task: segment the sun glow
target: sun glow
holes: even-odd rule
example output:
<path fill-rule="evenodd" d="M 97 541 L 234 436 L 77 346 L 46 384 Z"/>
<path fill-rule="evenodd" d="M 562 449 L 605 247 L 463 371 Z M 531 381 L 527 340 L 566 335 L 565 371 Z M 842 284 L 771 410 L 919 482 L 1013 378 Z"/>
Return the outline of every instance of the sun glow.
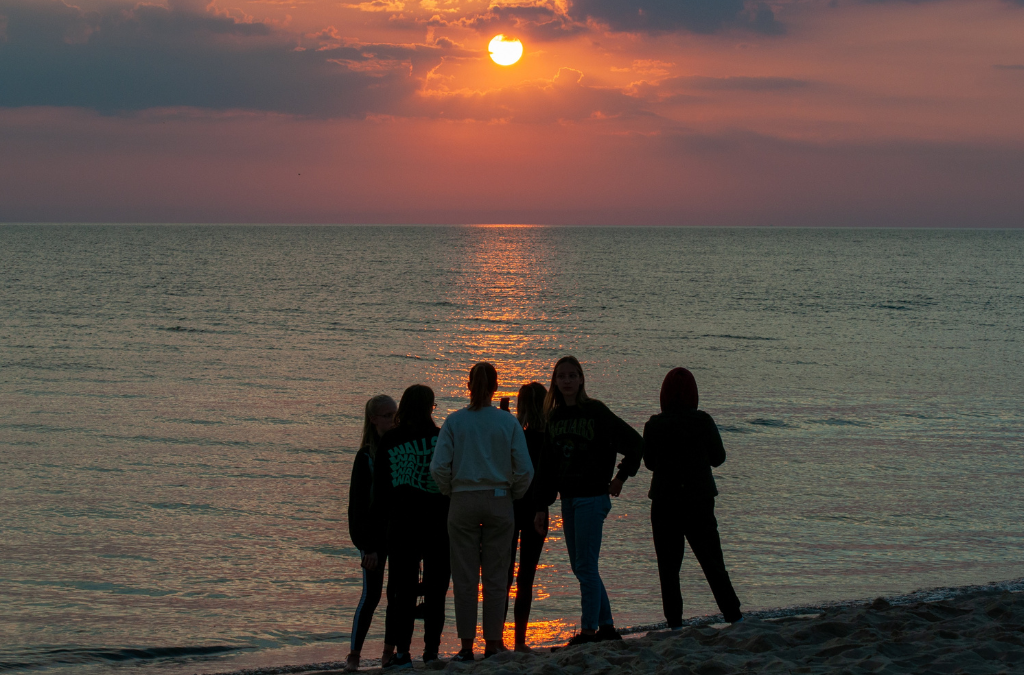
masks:
<path fill-rule="evenodd" d="M 490 41 L 488 48 L 491 59 L 496 63 L 503 66 L 509 66 L 515 64 L 521 57 L 523 53 L 523 46 L 520 40 L 512 38 L 506 38 L 503 34 L 499 34 Z"/>

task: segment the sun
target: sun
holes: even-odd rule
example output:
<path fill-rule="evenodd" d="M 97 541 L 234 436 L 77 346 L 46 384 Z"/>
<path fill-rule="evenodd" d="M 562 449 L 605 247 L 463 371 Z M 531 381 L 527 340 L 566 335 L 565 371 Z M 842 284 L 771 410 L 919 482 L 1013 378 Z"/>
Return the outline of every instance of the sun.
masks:
<path fill-rule="evenodd" d="M 520 40 L 513 38 L 507 38 L 502 34 L 498 34 L 489 42 L 488 49 L 492 60 L 496 63 L 503 66 L 509 66 L 514 64 L 519 61 L 523 53 L 523 46 Z"/>

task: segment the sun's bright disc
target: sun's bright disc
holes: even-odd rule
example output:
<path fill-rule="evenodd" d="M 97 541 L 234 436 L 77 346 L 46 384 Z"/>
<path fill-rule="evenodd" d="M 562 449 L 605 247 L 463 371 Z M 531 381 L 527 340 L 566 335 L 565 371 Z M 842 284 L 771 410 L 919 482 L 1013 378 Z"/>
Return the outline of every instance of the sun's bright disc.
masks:
<path fill-rule="evenodd" d="M 523 46 L 519 39 L 507 39 L 504 35 L 500 34 L 492 39 L 488 46 L 490 56 L 495 63 L 504 66 L 512 65 L 520 59 L 523 53 Z"/>

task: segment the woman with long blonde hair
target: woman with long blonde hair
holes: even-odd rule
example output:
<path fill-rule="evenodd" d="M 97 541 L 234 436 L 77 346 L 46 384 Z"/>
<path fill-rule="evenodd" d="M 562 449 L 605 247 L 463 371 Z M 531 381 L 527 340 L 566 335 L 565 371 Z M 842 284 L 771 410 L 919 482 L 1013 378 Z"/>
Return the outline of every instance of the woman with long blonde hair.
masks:
<path fill-rule="evenodd" d="M 382 594 L 386 553 L 382 551 L 377 552 L 372 569 L 367 569 L 366 553 L 375 550 L 373 543 L 374 533 L 370 509 L 373 497 L 373 480 L 376 451 L 382 436 L 393 427 L 397 406 L 393 399 L 386 395 L 377 395 L 368 400 L 365 406 L 362 438 L 353 465 L 350 484 L 348 513 L 349 531 L 351 539 L 360 552 L 363 584 L 362 594 L 356 608 L 351 635 L 350 653 L 347 658 L 346 669 L 349 673 L 358 669 L 363 644 Z M 388 658 L 393 648 L 385 644 L 383 658 Z"/>
<path fill-rule="evenodd" d="M 580 633 L 571 639 L 568 646 L 603 640 L 622 639 L 615 627 L 607 593 L 599 572 L 599 560 L 604 521 L 611 508 L 610 496 L 618 496 L 626 479 L 636 474 L 643 455 L 643 438 L 625 422 L 612 413 L 603 403 L 586 395 L 583 368 L 574 356 L 565 356 L 556 363 L 545 402 L 547 421 L 547 436 L 539 473 L 541 481 L 537 488 L 536 525 L 540 530 L 548 507 L 560 496 L 565 540 L 572 569 L 580 584 L 582 613 Z M 624 455 L 616 473 L 615 461 L 619 452 Z"/>

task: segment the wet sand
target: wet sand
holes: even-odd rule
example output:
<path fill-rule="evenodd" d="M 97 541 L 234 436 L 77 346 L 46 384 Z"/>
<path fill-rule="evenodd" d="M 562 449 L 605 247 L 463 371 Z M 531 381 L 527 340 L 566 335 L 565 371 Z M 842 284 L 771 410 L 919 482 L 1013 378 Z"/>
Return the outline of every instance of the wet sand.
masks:
<path fill-rule="evenodd" d="M 1024 673 L 1024 580 L 964 589 L 939 589 L 865 603 L 839 603 L 822 609 L 798 608 L 752 613 L 736 625 L 712 624 L 714 617 L 697 618 L 680 631 L 655 630 L 638 637 L 567 648 L 554 652 L 538 649 L 529 654 L 507 652 L 471 663 L 434 662 L 429 664 L 414 663 L 416 669 L 482 675 L 726 675 L 734 673 L 870 673 L 971 674 Z M 339 673 L 341 664 L 321 664 L 283 669 L 261 669 L 250 673 L 318 672 Z M 369 675 L 383 672 L 378 667 L 361 670 Z"/>

